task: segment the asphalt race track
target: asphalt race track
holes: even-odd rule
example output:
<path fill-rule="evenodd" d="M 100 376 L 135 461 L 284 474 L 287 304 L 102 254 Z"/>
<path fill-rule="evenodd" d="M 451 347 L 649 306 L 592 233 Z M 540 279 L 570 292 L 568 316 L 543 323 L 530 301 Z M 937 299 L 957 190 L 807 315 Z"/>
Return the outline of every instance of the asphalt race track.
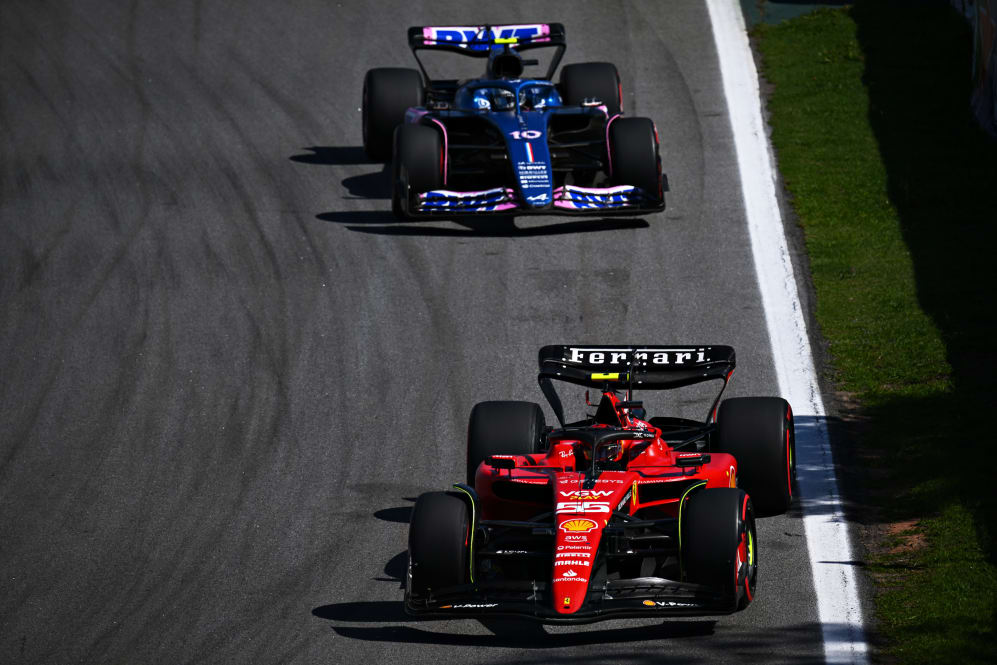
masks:
<path fill-rule="evenodd" d="M 774 394 L 775 378 L 745 224 L 731 134 L 707 12 L 702 2 L 577 2 L 498 5 L 484 2 L 114 2 L 13 0 L 0 4 L 0 625 L 0 663 L 363 662 L 685 663 L 814 662 L 823 656 L 800 514 L 760 522 L 760 595 L 747 611 L 725 618 L 669 621 L 619 620 L 578 627 L 544 627 L 512 622 L 411 620 L 400 603 L 409 510 L 416 495 L 462 479 L 467 415 L 483 399 L 542 399 L 535 382 L 537 348 L 548 343 L 727 343 L 737 348 L 739 364 L 731 395 Z M 398 223 L 391 217 L 387 176 L 361 149 L 359 98 L 366 68 L 413 64 L 404 36 L 408 25 L 538 21 L 563 21 L 569 45 L 565 61 L 613 60 L 623 74 L 626 112 L 656 121 L 670 187 L 667 212 L 635 219 L 540 217 Z M 706 406 L 679 396 L 671 405 L 680 414 L 702 416 Z"/>

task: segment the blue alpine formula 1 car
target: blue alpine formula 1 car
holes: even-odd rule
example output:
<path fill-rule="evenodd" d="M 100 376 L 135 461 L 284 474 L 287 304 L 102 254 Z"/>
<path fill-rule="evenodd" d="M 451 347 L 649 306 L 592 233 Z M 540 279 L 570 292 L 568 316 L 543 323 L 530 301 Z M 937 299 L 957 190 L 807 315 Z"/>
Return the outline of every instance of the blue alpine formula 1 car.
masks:
<path fill-rule="evenodd" d="M 368 156 L 375 161 L 392 161 L 392 209 L 401 218 L 482 213 L 641 214 L 665 209 L 657 130 L 650 119 L 623 116 L 621 80 L 615 65 L 601 61 L 563 66 L 557 84 L 552 81 L 566 47 L 564 28 L 560 23 L 481 26 L 413 27 L 408 30 L 409 43 L 420 69 L 380 68 L 367 71 L 363 91 L 363 141 Z M 486 61 L 484 76 L 467 80 L 432 78 L 419 51 L 447 52 Z M 550 61 L 534 78 L 523 73 L 540 65 L 538 59 L 524 59 L 524 52 L 545 48 Z"/>

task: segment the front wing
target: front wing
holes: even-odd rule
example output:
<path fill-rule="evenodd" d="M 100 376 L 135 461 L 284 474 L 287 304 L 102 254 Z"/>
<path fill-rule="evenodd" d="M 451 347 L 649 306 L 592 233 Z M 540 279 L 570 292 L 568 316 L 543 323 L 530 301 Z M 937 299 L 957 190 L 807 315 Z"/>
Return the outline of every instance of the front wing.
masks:
<path fill-rule="evenodd" d="M 545 205 L 537 206 L 535 201 L 528 204 L 520 199 L 516 191 L 511 188 L 495 188 L 486 190 L 465 192 L 446 190 L 434 190 L 417 195 L 409 214 L 416 215 L 467 214 L 513 212 L 520 214 L 532 213 L 537 214 L 637 214 L 658 212 L 664 209 L 664 202 L 648 194 L 636 186 L 625 185 L 603 188 L 582 187 L 566 185 L 554 189 L 552 200 Z"/>
<path fill-rule="evenodd" d="M 607 581 L 600 588 L 590 588 L 583 606 L 572 615 L 555 612 L 548 585 L 535 582 L 492 583 L 487 586 L 471 584 L 441 590 L 432 596 L 417 597 L 406 591 L 405 608 L 409 614 L 457 617 L 471 617 L 512 615 L 552 624 L 584 624 L 613 618 L 638 617 L 712 616 L 730 614 L 737 610 L 733 599 L 705 586 L 653 577 Z"/>

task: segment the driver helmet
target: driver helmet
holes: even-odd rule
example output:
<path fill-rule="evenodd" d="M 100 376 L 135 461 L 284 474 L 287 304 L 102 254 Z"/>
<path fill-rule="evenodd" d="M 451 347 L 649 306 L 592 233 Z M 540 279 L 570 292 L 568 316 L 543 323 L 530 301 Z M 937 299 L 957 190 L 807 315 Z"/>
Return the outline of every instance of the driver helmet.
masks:
<path fill-rule="evenodd" d="M 514 109 L 516 100 L 514 93 L 509 90 L 502 88 L 492 88 L 487 90 L 490 92 L 492 110 L 498 111 L 502 111 Z"/>
<path fill-rule="evenodd" d="M 520 96 L 521 106 L 528 109 L 541 109 L 550 106 L 561 106 L 561 100 L 555 88 L 549 85 L 530 85 L 523 87 L 520 91 Z"/>

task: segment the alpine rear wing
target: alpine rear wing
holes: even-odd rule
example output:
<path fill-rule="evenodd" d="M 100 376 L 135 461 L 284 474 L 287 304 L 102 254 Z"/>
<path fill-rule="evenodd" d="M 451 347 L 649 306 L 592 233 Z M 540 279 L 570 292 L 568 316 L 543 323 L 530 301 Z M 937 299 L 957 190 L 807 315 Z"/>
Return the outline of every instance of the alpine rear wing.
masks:
<path fill-rule="evenodd" d="M 550 64 L 545 78 L 551 79 L 560 61 L 566 47 L 564 26 L 560 23 L 521 24 L 468 26 L 413 26 L 408 29 L 409 44 L 425 77 L 429 78 L 418 56 L 418 50 L 441 50 L 479 58 L 486 58 L 496 49 L 503 50 L 507 48 L 519 52 L 537 48 L 555 47 L 557 51 Z"/>
<path fill-rule="evenodd" d="M 593 388 L 627 390 L 629 399 L 633 389 L 652 390 L 666 390 L 713 380 L 723 381 L 722 393 L 736 365 L 734 348 L 725 345 L 702 346 L 651 346 L 647 345 L 617 346 L 548 345 L 540 349 L 538 357 L 539 372 L 538 383 L 559 420 L 563 423 L 563 407 L 551 381 L 557 380 Z M 711 413 L 720 399 L 717 395 Z"/>

